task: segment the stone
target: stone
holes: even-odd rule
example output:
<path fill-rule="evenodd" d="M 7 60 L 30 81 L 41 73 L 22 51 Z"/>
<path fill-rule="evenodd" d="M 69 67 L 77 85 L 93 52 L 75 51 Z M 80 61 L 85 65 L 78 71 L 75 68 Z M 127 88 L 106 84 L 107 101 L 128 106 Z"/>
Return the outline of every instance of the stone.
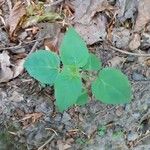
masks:
<path fill-rule="evenodd" d="M 129 48 L 131 51 L 135 50 L 139 48 L 141 43 L 140 38 L 141 38 L 139 34 L 135 33 L 137 34 L 134 34 L 132 39 L 129 44 Z"/>
<path fill-rule="evenodd" d="M 113 29 L 112 36 L 112 42 L 115 47 L 125 49 L 128 47 L 130 38 L 130 30 L 126 29 L 122 27 L 118 28 Z"/>
<path fill-rule="evenodd" d="M 134 132 L 131 131 L 128 135 L 127 137 L 128 141 L 133 141 L 137 139 L 139 137 L 138 133 Z"/>
<path fill-rule="evenodd" d="M 70 115 L 66 112 L 64 112 L 62 118 L 62 123 L 66 124 L 70 119 L 71 121 L 71 119 Z"/>

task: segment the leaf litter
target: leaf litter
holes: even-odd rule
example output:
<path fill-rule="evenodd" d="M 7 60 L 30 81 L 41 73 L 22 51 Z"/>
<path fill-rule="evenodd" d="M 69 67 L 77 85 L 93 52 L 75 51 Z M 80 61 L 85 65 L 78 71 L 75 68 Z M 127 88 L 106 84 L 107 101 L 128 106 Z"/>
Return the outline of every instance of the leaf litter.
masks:
<path fill-rule="evenodd" d="M 23 65 L 24 63 L 24 59 L 22 59 L 18 60 L 15 64 L 12 64 L 10 61 L 10 57 L 7 51 L 3 51 L 0 55 L 0 83 L 5 82 L 7 82 L 12 79 L 15 78 L 22 73 L 24 69 Z"/>
<path fill-rule="evenodd" d="M 13 40 L 14 37 L 16 37 L 16 33 L 22 25 L 23 22 L 22 22 L 26 14 L 26 9 L 24 5 L 21 1 L 18 1 L 11 10 L 9 15 L 8 20 L 9 34 L 11 39 Z"/>
<path fill-rule="evenodd" d="M 121 48 L 126 52 L 129 50 L 145 54 L 149 53 L 149 37 L 150 33 L 149 24 L 150 19 L 149 14 L 149 0 L 144 0 L 140 1 L 136 0 L 98 0 L 71 0 L 71 7 L 74 10 L 70 16 L 66 16 L 65 24 L 59 22 L 60 26 L 55 28 L 61 28 L 60 32 L 64 30 L 69 24 L 73 24 L 77 30 L 89 46 L 90 45 L 109 40 L 110 44 L 116 47 Z M 147 80 L 143 82 L 134 83 L 135 96 L 135 100 L 131 105 L 123 107 L 120 118 L 114 116 L 114 110 L 109 111 L 105 105 L 104 109 L 103 105 L 99 105 L 92 103 L 85 108 L 80 109 L 76 108 L 74 113 L 73 120 L 65 121 L 63 125 L 59 122 L 61 119 L 60 114 L 56 114 L 56 119 L 54 116 L 54 120 L 60 120 L 53 123 L 51 122 L 53 114 L 49 114 L 41 118 L 37 118 L 41 120 L 35 125 L 33 120 L 32 128 L 29 126 L 24 134 L 28 140 L 28 146 L 32 149 L 36 149 L 41 137 L 45 139 L 43 126 L 48 126 L 51 124 L 61 133 L 65 136 L 58 146 L 61 150 L 62 147 L 69 148 L 74 148 L 74 144 L 65 142 L 68 136 L 66 130 L 71 127 L 77 128 L 80 124 L 81 129 L 85 127 L 85 124 L 92 126 L 91 124 L 103 123 L 107 123 L 113 120 L 118 121 L 115 126 L 118 130 L 120 124 L 127 133 L 123 136 L 127 136 L 131 128 L 138 125 L 136 121 L 149 109 L 148 101 L 149 97 L 149 84 Z M 32 39 L 38 38 L 38 36 L 34 36 L 30 31 L 27 31 L 30 27 L 39 25 L 41 23 L 51 25 L 51 22 L 57 22 L 57 20 L 61 19 L 58 12 L 49 11 L 52 17 L 45 15 L 41 18 L 40 13 L 44 10 L 36 9 L 32 6 L 40 4 L 30 3 L 34 11 L 33 14 L 23 13 L 28 11 L 26 5 L 18 4 L 16 2 L 12 9 L 15 12 L 11 12 L 12 18 L 17 17 L 13 21 L 11 27 L 9 20 L 8 25 L 10 26 L 8 34 L 11 40 L 17 40 L 20 33 L 25 30 L 30 33 L 23 41 L 27 39 L 30 41 Z M 9 81 L 23 72 L 15 70 L 15 66 L 19 66 L 19 70 L 23 70 L 23 66 L 24 56 L 14 61 L 10 60 L 15 56 L 3 51 L 0 55 L 0 83 L 7 82 L 10 84 L 14 83 L 11 88 L 15 85 L 21 84 L 21 88 L 27 86 L 31 87 L 31 80 L 27 79 L 23 85 L 18 78 L 10 82 Z M 135 65 L 136 58 L 131 64 L 122 55 L 118 57 L 118 53 L 113 53 L 112 51 L 106 52 L 98 49 L 98 53 L 104 54 L 99 57 L 105 56 L 103 57 L 110 58 L 105 60 L 113 66 L 116 67 L 123 68 L 130 78 L 132 72 L 140 72 L 136 70 L 141 70 L 143 77 L 149 77 L 148 69 L 149 65 L 149 58 L 145 60 L 145 58 L 139 57 L 140 61 L 138 60 Z M 46 37 L 43 46 L 40 42 L 39 47 L 44 47 L 49 50 L 58 51 L 60 36 L 55 37 L 55 30 L 44 27 L 42 38 Z M 11 114 L 7 113 L 8 118 L 17 107 L 26 112 L 25 114 L 32 114 L 36 113 L 33 107 L 37 105 L 40 107 L 37 98 L 41 103 L 42 101 L 39 97 L 35 98 L 32 94 L 32 98 L 28 98 L 24 99 L 29 103 L 20 103 L 19 105 L 15 103 L 10 108 Z M 94 133 L 90 129 L 86 132 L 92 132 L 92 139 L 89 143 L 89 147 L 84 146 L 81 148 L 77 143 L 75 149 L 81 149 L 96 148 L 100 146 L 111 149 L 106 143 L 112 140 L 111 138 L 112 132 L 108 130 L 104 138 L 94 138 Z M 3 98 L 0 104 L 0 112 L 5 113 L 4 111 L 11 103 L 6 100 L 7 105 L 4 104 L 4 98 L 7 92 L 10 94 L 9 90 L 3 91 L 0 88 L 1 95 Z M 134 146 L 135 141 L 131 142 L 125 141 L 129 144 L 127 145 L 123 143 L 124 139 L 120 138 L 117 142 L 113 140 L 113 142 L 124 148 Z M 107 110 L 99 113 L 100 115 L 93 117 L 88 111 L 93 111 L 92 106 L 103 109 Z M 60 14 L 67 15 L 63 10 L 67 2 L 62 2 L 57 8 L 61 7 Z M 57 141 L 53 140 L 47 147 L 55 148 Z M 83 119 L 78 122 L 75 117 L 79 112 Z M 27 54 L 30 50 L 31 46 L 26 50 L 23 53 Z M 53 105 L 51 104 L 48 108 L 52 109 Z M 108 39 L 108 30 L 111 38 Z M 3 40 L 0 43 L 4 48 L 5 43 L 1 44 Z M 74 134 L 70 136 L 77 138 Z M 46 36 L 53 33 L 53 36 Z M 131 114 L 128 118 L 126 114 Z M 82 136 L 86 140 L 86 135 Z M 119 32 L 123 35 L 118 36 Z M 2 15 L 6 15 L 2 11 Z M 8 39 L 6 43 L 10 43 Z M 23 96 L 29 97 L 29 95 L 25 95 Z M 2 110 L 1 106 L 5 106 Z M 124 120 L 126 120 L 126 124 L 124 124 Z M 95 143 L 92 143 L 93 138 Z M 2 115 L 1 120 L 2 122 L 3 115 Z M 110 128 L 111 131 L 115 129 Z M 66 113 L 70 115 L 68 111 Z M 22 8 L 23 12 L 20 11 Z M 45 107 L 44 110 L 48 109 Z M 103 65 L 108 65 L 104 63 Z M 30 88 L 26 90 L 29 91 Z M 86 118 L 88 114 L 88 119 Z M 76 126 L 76 121 L 78 125 Z M 4 32 L 8 32 L 4 30 Z M 146 142 L 146 138 L 144 142 Z M 10 18 L 10 11 L 9 16 Z M 133 131 L 136 132 L 140 131 Z"/>

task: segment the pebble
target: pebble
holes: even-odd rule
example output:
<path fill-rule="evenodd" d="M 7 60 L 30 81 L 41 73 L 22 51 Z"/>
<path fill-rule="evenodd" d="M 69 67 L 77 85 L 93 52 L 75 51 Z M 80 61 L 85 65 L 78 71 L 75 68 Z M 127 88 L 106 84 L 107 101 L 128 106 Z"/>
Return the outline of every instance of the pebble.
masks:
<path fill-rule="evenodd" d="M 135 132 L 130 132 L 127 137 L 128 141 L 133 141 L 137 139 L 139 137 L 137 133 Z"/>
<path fill-rule="evenodd" d="M 120 117 L 123 113 L 123 108 L 122 107 L 118 107 L 116 110 L 116 112 L 115 112 L 118 117 Z"/>
<path fill-rule="evenodd" d="M 59 113 L 58 115 L 57 113 L 54 119 L 55 122 L 61 122 L 62 115 Z"/>
<path fill-rule="evenodd" d="M 50 115 L 53 111 L 51 106 L 50 108 L 50 104 L 48 102 L 44 102 L 36 106 L 35 111 L 37 112 L 41 112 L 45 114 Z"/>
<path fill-rule="evenodd" d="M 62 118 L 62 123 L 66 124 L 66 121 L 67 123 L 70 119 L 71 121 L 71 118 L 69 114 L 65 112 L 64 111 Z"/>
<path fill-rule="evenodd" d="M 141 49 L 142 50 L 146 50 L 150 48 L 150 33 L 143 33 L 141 41 L 141 47 L 140 45 Z"/>
<path fill-rule="evenodd" d="M 145 80 L 145 77 L 143 75 L 136 72 L 133 72 L 132 77 L 133 80 L 137 81 L 141 81 Z"/>
<path fill-rule="evenodd" d="M 134 113 L 132 114 L 133 118 L 138 119 L 140 117 L 140 113 Z"/>
<path fill-rule="evenodd" d="M 131 56 L 131 55 L 127 57 L 126 62 L 133 62 L 137 60 L 138 59 L 134 56 Z"/>
<path fill-rule="evenodd" d="M 132 39 L 130 43 L 129 44 L 129 48 L 131 51 L 135 50 L 139 48 L 141 43 L 140 41 L 140 37 L 141 38 L 139 34 L 135 33 L 137 34 L 134 34 Z"/>
<path fill-rule="evenodd" d="M 121 27 L 122 28 L 115 28 L 113 31 L 112 35 L 112 39 L 113 45 L 117 47 L 118 48 L 123 48 L 124 49 L 128 47 L 130 38 L 130 31 L 127 29 L 125 29 Z"/>

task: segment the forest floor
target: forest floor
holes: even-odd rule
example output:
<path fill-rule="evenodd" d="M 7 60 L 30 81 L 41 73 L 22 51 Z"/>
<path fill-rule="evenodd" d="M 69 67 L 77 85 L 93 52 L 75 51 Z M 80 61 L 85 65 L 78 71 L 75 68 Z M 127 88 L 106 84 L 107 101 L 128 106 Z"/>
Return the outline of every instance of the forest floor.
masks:
<path fill-rule="evenodd" d="M 35 1 L 29 0 L 25 1 L 9 0 L 0 0 L 0 150 L 131 150 L 150 150 L 150 57 L 150 0 L 59 0 L 53 1 L 49 0 L 41 1 Z M 108 66 L 117 68 L 127 75 L 132 85 L 133 97 L 131 103 L 123 105 L 107 105 L 96 101 L 94 97 L 90 98 L 88 103 L 83 107 L 75 107 L 61 113 L 56 110 L 54 103 L 55 99 L 54 95 L 54 91 L 52 87 L 42 87 L 37 81 L 30 77 L 23 67 L 24 60 L 31 53 L 39 49 L 48 49 L 58 53 L 61 40 L 66 30 L 69 26 L 73 26 L 86 42 L 90 51 L 98 56 L 102 60 L 103 66 Z"/>

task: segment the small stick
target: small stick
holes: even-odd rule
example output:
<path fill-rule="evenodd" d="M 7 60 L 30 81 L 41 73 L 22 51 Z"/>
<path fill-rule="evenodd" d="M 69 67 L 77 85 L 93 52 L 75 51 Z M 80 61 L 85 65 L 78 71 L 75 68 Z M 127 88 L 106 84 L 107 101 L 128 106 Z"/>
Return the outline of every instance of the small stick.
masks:
<path fill-rule="evenodd" d="M 57 137 L 58 135 L 58 134 L 54 129 L 50 128 L 45 128 L 46 130 L 50 130 L 54 132 Z"/>
<path fill-rule="evenodd" d="M 30 52 L 29 51 L 29 55 L 35 51 L 37 46 L 39 43 L 38 39 L 34 44 Z"/>
<path fill-rule="evenodd" d="M 106 50 L 112 50 L 117 51 L 121 53 L 134 56 L 143 57 L 150 57 L 150 54 L 146 54 L 134 53 L 125 51 L 112 46 L 108 46 L 108 44 L 106 47 L 106 43 L 104 46 L 103 44 L 103 49 Z"/>
<path fill-rule="evenodd" d="M 53 134 L 43 145 L 38 148 L 38 150 L 43 150 L 44 147 L 53 140 L 56 135 L 55 134 L 54 132 Z"/>

